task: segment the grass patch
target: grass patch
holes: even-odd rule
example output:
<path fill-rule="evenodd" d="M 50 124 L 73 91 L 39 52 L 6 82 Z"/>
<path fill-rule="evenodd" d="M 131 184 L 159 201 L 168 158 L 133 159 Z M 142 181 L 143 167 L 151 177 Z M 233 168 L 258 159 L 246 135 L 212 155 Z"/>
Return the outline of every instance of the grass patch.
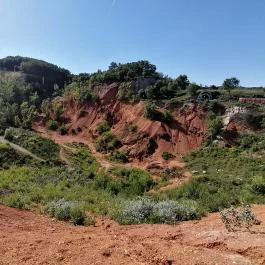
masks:
<path fill-rule="evenodd" d="M 204 147 L 197 151 L 192 153 L 186 157 L 186 161 L 190 170 L 195 170 L 199 172 L 199 176 L 188 181 L 178 188 L 178 189 L 167 191 L 162 195 L 173 200 L 186 199 L 196 201 L 202 211 L 211 212 L 218 211 L 224 208 L 230 207 L 232 205 L 238 205 L 242 203 L 265 203 L 265 197 L 261 194 L 253 190 L 253 180 L 255 176 L 265 177 L 265 167 L 264 158 L 256 158 L 246 155 L 236 148 L 220 148 L 213 146 L 207 146 L 209 147 Z"/>

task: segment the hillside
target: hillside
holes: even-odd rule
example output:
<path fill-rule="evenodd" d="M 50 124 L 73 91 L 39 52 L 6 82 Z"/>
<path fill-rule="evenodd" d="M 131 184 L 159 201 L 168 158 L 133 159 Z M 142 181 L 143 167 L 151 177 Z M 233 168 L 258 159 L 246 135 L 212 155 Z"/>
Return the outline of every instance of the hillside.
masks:
<path fill-rule="evenodd" d="M 21 57 L 8 57 L 0 60 L 0 142 L 0 203 L 10 207 L 35 211 L 75 225 L 94 225 L 99 219 L 112 225 L 123 243 L 123 235 L 133 233 L 128 227 L 123 228 L 119 225 L 140 224 L 149 224 L 138 229 L 151 229 L 151 234 L 141 239 L 152 244 L 163 235 L 153 233 L 151 224 L 177 224 L 183 221 L 194 222 L 180 225 L 183 236 L 178 243 L 183 249 L 185 256 L 187 251 L 197 251 L 200 262 L 207 263 L 212 255 L 217 255 L 219 264 L 231 264 L 232 260 L 239 264 L 263 263 L 265 259 L 259 251 L 259 243 L 251 245 L 252 235 L 247 235 L 251 250 L 241 257 L 243 247 L 237 250 L 230 248 L 231 238 L 220 223 L 222 215 L 215 214 L 198 221 L 211 213 L 235 206 L 250 204 L 265 204 L 265 106 L 260 99 L 265 97 L 263 89 L 240 88 L 238 78 L 225 79 L 222 87 L 213 86 L 207 87 L 190 82 L 185 74 L 173 79 L 156 71 L 156 66 L 146 61 L 141 61 L 124 64 L 111 63 L 107 70 L 89 74 L 72 75 L 69 71 L 43 61 Z M 145 247 L 141 259 L 137 253 L 132 260 L 136 264 L 152 262 L 159 264 L 177 264 L 173 244 L 167 256 L 173 256 L 174 263 L 165 263 L 159 259 L 159 247 L 166 248 L 164 241 L 153 250 L 158 254 L 151 256 Z M 44 223 L 36 230 L 43 231 L 46 223 L 53 227 L 51 221 L 43 217 L 10 210 L 2 205 L 5 220 L 12 219 L 12 215 L 39 220 Z M 200 233 L 216 233 L 207 229 L 204 220 L 218 230 L 217 239 L 202 248 Z M 250 208 L 243 208 L 241 228 L 256 220 Z M 101 227 L 77 229 L 78 233 L 88 231 L 103 236 L 105 230 Z M 190 243 L 190 236 L 183 230 L 192 228 L 199 242 L 196 246 Z M 173 233 L 175 226 L 156 226 L 163 231 Z M 258 217 L 265 215 L 263 206 L 256 206 Z M 239 241 L 243 239 L 248 230 L 236 234 Z M 58 229 L 63 232 L 69 224 L 59 224 Z M 185 264 L 197 264 L 195 259 L 190 262 L 184 257 Z M 98 257 L 100 263 L 107 257 L 103 256 Z M 219 235 L 226 238 L 219 243 Z M 97 251 L 96 256 L 103 246 L 99 245 Z M 15 223 L 9 233 L 15 231 Z M 117 243 L 107 236 L 106 240 Z M 132 236 L 132 242 L 139 238 Z M 251 249 L 258 249 L 256 255 Z M 136 243 L 134 251 L 139 251 Z M 30 227 L 30 220 L 25 225 Z M 264 239 L 260 233 L 259 240 Z"/>

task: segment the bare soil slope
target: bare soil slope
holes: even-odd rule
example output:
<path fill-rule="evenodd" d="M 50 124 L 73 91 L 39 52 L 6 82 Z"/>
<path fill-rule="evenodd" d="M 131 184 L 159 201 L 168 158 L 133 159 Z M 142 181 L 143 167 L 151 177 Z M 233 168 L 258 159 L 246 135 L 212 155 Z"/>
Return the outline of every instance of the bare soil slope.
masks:
<path fill-rule="evenodd" d="M 62 264 L 73 265 L 102 264 L 159 265 L 175 264 L 184 265 L 248 265 L 265 264 L 265 206 L 255 206 L 254 210 L 258 217 L 264 222 L 255 228 L 255 233 L 242 232 L 230 233 L 226 231 L 217 214 L 213 214 L 199 221 L 187 222 L 175 226 L 163 225 L 146 225 L 120 226 L 109 220 L 103 218 L 98 220 L 96 227 L 76 227 L 66 223 L 55 221 L 47 217 L 30 212 L 13 209 L 0 205 L 0 265 L 16 265 L 20 264 L 31 265 L 49 265 Z"/>
<path fill-rule="evenodd" d="M 193 104 L 187 104 L 179 110 L 172 111 L 173 121 L 167 124 L 157 121 L 153 121 L 146 119 L 144 114 L 145 102 L 141 101 L 132 104 L 128 103 L 123 103 L 116 100 L 116 95 L 119 89 L 119 85 L 115 83 L 114 84 L 97 86 L 93 89 L 99 97 L 99 101 L 88 101 L 84 103 L 79 103 L 70 97 L 59 97 L 55 100 L 62 102 L 64 109 L 63 116 L 66 121 L 66 125 L 69 132 L 68 136 L 77 134 L 80 137 L 91 142 L 91 138 L 95 141 L 98 135 L 96 129 L 98 124 L 104 120 L 113 125 L 111 130 L 118 137 L 122 144 L 122 150 L 133 160 L 144 161 L 148 164 L 155 162 L 163 163 L 161 155 L 164 151 L 172 152 L 178 161 L 181 156 L 200 146 L 207 135 L 207 123 L 205 118 L 206 114 L 201 108 Z M 39 131 L 39 127 L 44 127 L 44 123 L 41 118 L 39 121 L 34 123 L 33 128 Z"/>

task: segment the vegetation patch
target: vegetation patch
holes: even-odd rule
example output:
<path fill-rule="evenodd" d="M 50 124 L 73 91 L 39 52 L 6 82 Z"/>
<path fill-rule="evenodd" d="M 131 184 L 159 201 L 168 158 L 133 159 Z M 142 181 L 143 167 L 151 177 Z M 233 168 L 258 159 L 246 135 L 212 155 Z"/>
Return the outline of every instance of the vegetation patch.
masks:
<path fill-rule="evenodd" d="M 242 203 L 265 203 L 265 198 L 262 193 L 257 192 L 259 189 L 253 181 L 254 177 L 265 178 L 265 170 L 264 157 L 256 158 L 246 155 L 239 150 L 234 148 L 229 148 L 225 147 L 221 148 L 214 146 L 204 147 L 197 151 L 196 151 L 185 157 L 185 159 L 189 169 L 197 171 L 199 176 L 191 179 L 178 188 L 173 190 L 167 191 L 162 195 L 173 200 L 186 199 L 196 201 L 202 211 L 211 212 L 218 211 L 225 208 L 228 208 L 232 205 L 238 205 Z M 258 185 L 261 181 L 260 179 L 255 181 Z M 253 188 L 258 189 L 254 191 Z M 262 185 L 260 187 L 262 191 Z"/>
<path fill-rule="evenodd" d="M 258 225 L 261 223 L 257 218 L 249 205 L 245 205 L 240 208 L 237 209 L 233 207 L 231 207 L 228 209 L 224 210 L 220 212 L 221 219 L 225 226 L 228 231 L 233 232 L 237 230 L 248 229 L 246 230 L 250 231 L 250 228 L 254 225 Z"/>
<path fill-rule="evenodd" d="M 52 217 L 56 218 L 58 220 L 68 221 L 74 224 L 75 225 L 90 225 L 95 223 L 95 222 L 91 216 L 88 217 L 83 209 L 78 203 L 71 201 L 67 201 L 63 199 L 61 199 L 56 201 L 52 201 L 45 205 L 42 209 L 43 212 L 48 214 Z"/>
<path fill-rule="evenodd" d="M 121 224 L 129 224 L 152 223 L 160 223 L 173 224 L 182 221 L 186 220 L 199 219 L 201 215 L 194 205 L 188 202 L 181 202 L 169 200 L 164 200 L 156 202 L 155 201 L 145 197 L 140 197 L 133 200 L 126 202 L 121 208 L 114 216 L 117 221 Z"/>
<path fill-rule="evenodd" d="M 172 153 L 165 151 L 164 151 L 161 156 L 162 156 L 163 159 L 167 161 L 175 157 L 174 156 Z"/>
<path fill-rule="evenodd" d="M 148 103 L 145 107 L 144 114 L 147 119 L 164 122 L 165 123 L 170 123 L 172 120 L 172 116 L 170 112 L 168 110 L 158 111 L 155 105 L 156 104 Z"/>
<path fill-rule="evenodd" d="M 111 128 L 108 122 L 107 121 L 103 121 L 98 124 L 97 125 L 97 132 L 101 135 L 105 132 L 106 132 L 110 131 L 110 127 Z"/>
<path fill-rule="evenodd" d="M 121 143 L 118 139 L 116 135 L 115 135 L 111 132 L 104 132 L 96 143 L 96 147 L 97 151 L 105 153 L 107 153 L 116 149 L 120 147 L 121 145 Z"/>
<path fill-rule="evenodd" d="M 115 151 L 113 152 L 109 155 L 109 159 L 112 161 L 113 161 L 121 163 L 126 163 L 128 162 L 128 158 L 124 152 L 119 151 Z"/>
<path fill-rule="evenodd" d="M 49 160 L 58 159 L 59 155 L 59 146 L 56 144 L 51 140 L 44 138 L 40 137 L 37 133 L 30 131 L 18 128 L 8 128 L 5 132 L 5 139 L 22 147 L 28 150 L 34 154 L 44 159 Z"/>
<path fill-rule="evenodd" d="M 34 162 L 31 157 L 28 156 L 21 153 L 20 153 L 14 149 L 7 143 L 1 143 L 0 141 L 0 170 L 1 168 L 3 169 L 8 168 L 13 165 L 22 165 L 31 163 L 35 163 Z"/>

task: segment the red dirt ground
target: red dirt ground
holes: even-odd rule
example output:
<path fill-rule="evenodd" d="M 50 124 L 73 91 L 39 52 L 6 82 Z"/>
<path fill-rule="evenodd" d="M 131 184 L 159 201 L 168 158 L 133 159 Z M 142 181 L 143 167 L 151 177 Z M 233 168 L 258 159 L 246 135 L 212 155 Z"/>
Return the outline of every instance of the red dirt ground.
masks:
<path fill-rule="evenodd" d="M 54 265 L 58 264 L 71 265 L 107 264 L 118 265 L 122 264 L 139 265 L 166 265 L 170 264 L 177 265 L 250 265 L 265 264 L 265 206 L 255 206 L 254 210 L 258 217 L 263 223 L 253 229 L 256 233 L 240 232 L 230 233 L 226 231 L 217 214 L 213 214 L 199 221 L 191 221 L 172 226 L 166 225 L 144 225 L 122 226 L 104 218 L 98 219 L 96 227 L 77 227 L 42 216 L 32 212 L 13 209 L 0 205 L 0 265 L 16 265 L 20 264 L 31 265 Z"/>

